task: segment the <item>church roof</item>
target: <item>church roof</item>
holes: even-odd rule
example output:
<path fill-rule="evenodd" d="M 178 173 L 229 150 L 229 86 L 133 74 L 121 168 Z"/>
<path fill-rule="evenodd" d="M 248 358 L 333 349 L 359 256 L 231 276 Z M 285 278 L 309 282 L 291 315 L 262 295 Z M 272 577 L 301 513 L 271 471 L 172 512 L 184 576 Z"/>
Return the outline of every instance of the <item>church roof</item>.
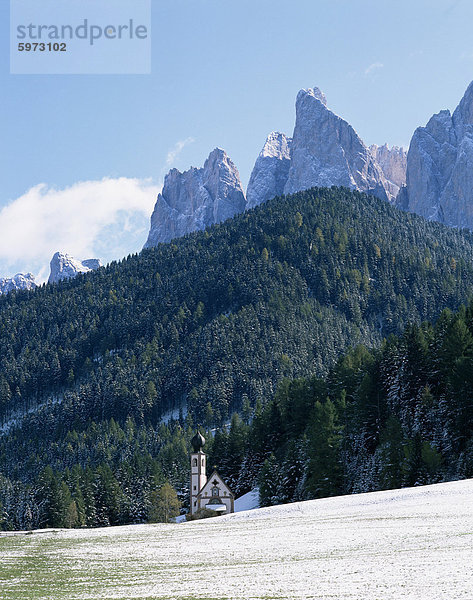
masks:
<path fill-rule="evenodd" d="M 203 496 L 207 491 L 210 495 L 211 488 L 216 486 L 221 489 L 220 497 L 224 497 L 224 492 L 226 492 L 228 497 L 235 498 L 233 493 L 228 486 L 216 471 L 214 470 L 211 476 L 207 480 L 206 484 L 200 489 L 198 496 Z"/>
<path fill-rule="evenodd" d="M 205 444 L 205 438 L 199 433 L 201 432 L 197 432 L 191 440 L 191 443 L 195 452 L 198 452 L 202 449 Z"/>

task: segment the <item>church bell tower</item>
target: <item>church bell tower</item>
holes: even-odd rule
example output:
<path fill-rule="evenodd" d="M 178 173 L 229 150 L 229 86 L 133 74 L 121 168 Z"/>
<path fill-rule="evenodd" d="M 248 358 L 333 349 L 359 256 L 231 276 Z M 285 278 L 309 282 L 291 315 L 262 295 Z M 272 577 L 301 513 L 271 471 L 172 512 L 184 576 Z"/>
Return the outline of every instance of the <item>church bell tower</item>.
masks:
<path fill-rule="evenodd" d="M 190 505 L 190 514 L 193 515 L 199 508 L 197 496 L 206 483 L 207 482 L 206 469 L 206 454 L 201 450 L 205 444 L 205 439 L 198 431 L 195 436 L 192 438 L 191 443 L 194 451 L 191 454 L 191 460 Z"/>

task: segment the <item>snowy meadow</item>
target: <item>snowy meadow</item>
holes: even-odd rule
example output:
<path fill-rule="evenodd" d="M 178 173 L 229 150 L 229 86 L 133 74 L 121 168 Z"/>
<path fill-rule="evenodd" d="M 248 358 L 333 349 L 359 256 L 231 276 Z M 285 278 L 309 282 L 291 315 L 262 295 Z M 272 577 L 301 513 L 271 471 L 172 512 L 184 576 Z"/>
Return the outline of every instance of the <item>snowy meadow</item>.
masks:
<path fill-rule="evenodd" d="M 0 535 L 0 598 L 4 600 L 23 599 L 51 600 L 148 599 L 233 599 L 237 600 L 268 599 L 452 600 L 473 598 L 473 479 L 429 486 L 324 499 L 260 509 L 189 523 L 128 526 L 93 530 L 66 530 Z"/>

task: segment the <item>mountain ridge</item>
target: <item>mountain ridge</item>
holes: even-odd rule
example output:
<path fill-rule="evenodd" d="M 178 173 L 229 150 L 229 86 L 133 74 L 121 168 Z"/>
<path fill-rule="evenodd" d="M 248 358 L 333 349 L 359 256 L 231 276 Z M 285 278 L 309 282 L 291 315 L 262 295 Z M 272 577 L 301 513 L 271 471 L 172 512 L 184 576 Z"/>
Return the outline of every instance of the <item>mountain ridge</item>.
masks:
<path fill-rule="evenodd" d="M 442 110 L 431 117 L 425 127 L 418 127 L 412 137 L 407 159 L 406 185 L 401 189 L 396 204 L 405 210 L 419 214 L 431 220 L 435 220 L 450 226 L 473 229 L 473 83 L 472 81 L 452 115 L 449 110 Z"/>
<path fill-rule="evenodd" d="M 182 173 L 174 168 L 166 175 L 163 191 L 158 197 L 152 214 L 149 235 L 144 247 L 152 247 L 161 242 L 167 242 L 193 231 L 200 230 L 254 207 L 276 196 L 289 194 L 319 186 L 343 186 L 372 194 L 392 203 L 405 179 L 406 158 L 403 148 L 380 146 L 367 147 L 350 124 L 329 109 L 325 95 L 318 87 L 299 90 L 296 100 L 296 120 L 293 137 L 274 131 L 269 134 L 257 158 L 244 194 L 237 168 L 222 149 L 217 149 L 212 152 L 202 168 L 193 167 Z M 215 210 L 216 205 L 226 203 L 229 196 L 234 198 L 223 211 Z M 205 182 L 211 180 L 211 185 Z"/>

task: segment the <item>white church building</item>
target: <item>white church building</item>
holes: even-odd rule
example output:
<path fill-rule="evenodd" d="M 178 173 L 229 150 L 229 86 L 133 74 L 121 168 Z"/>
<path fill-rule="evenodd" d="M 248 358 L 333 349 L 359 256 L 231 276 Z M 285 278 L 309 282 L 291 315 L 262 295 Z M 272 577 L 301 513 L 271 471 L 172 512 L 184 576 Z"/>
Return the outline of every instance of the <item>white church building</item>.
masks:
<path fill-rule="evenodd" d="M 205 444 L 205 439 L 198 431 L 191 441 L 193 449 L 191 456 L 190 514 L 193 515 L 200 509 L 212 510 L 220 514 L 234 513 L 234 495 L 226 484 L 215 470 L 208 479 L 206 473 L 206 455 L 202 449 Z"/>

